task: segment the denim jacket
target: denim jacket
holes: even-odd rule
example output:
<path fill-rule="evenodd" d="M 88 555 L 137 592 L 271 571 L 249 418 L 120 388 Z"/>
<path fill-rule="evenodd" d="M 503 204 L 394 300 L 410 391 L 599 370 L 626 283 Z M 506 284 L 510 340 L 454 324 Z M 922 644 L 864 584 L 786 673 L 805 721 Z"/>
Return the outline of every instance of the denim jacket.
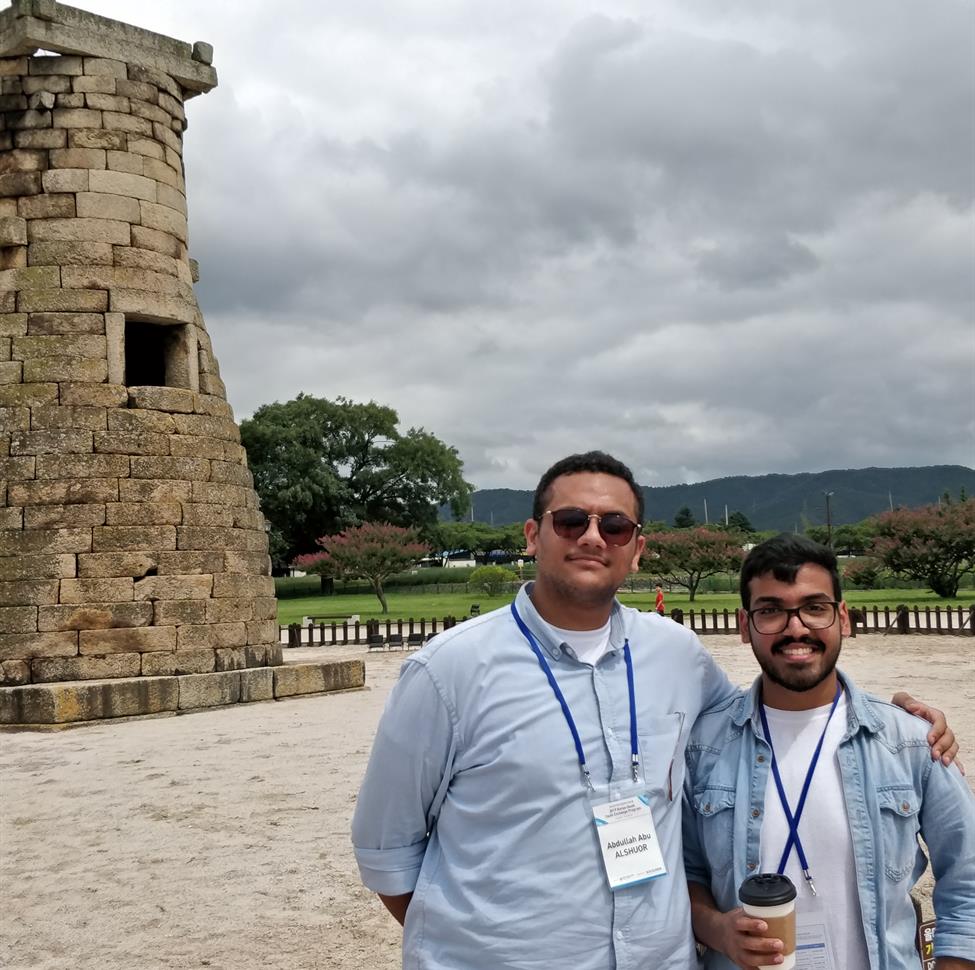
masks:
<path fill-rule="evenodd" d="M 925 722 L 888 703 L 856 689 L 848 677 L 839 674 L 848 696 L 847 725 L 838 755 L 855 857 L 858 890 L 871 970 L 918 970 L 920 963 L 915 949 L 916 921 L 909 893 L 927 864 L 917 837 L 925 839 L 935 878 L 935 955 L 975 959 L 975 799 L 957 768 L 931 761 Z M 761 814 L 770 773 L 771 752 L 762 732 L 758 708 L 760 677 L 747 693 L 741 692 L 720 710 L 702 714 L 693 727 L 686 752 L 683 837 L 687 879 L 709 887 L 721 911 L 738 907 L 737 886 L 759 867 Z M 728 959 L 709 951 L 704 964 L 710 970 L 734 967 Z"/>

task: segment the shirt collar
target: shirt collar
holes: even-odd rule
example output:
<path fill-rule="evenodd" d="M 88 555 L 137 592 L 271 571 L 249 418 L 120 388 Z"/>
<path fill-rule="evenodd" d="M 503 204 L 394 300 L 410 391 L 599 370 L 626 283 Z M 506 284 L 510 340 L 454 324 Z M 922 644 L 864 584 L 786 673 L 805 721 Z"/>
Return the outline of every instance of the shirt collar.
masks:
<path fill-rule="evenodd" d="M 558 660 L 564 651 L 565 644 L 554 633 L 551 626 L 540 616 L 530 598 L 530 594 L 533 583 L 528 582 L 521 587 L 516 597 L 515 604 L 519 614 L 532 633 L 543 650 L 553 659 Z M 614 600 L 610 616 L 610 632 L 607 653 L 612 653 L 621 650 L 626 639 L 626 620 L 619 601 Z"/>
<path fill-rule="evenodd" d="M 883 725 L 882 719 L 869 705 L 865 696 L 855 685 L 849 676 L 838 670 L 838 676 L 847 696 L 847 729 L 846 736 L 852 736 L 860 727 L 872 733 L 879 731 Z M 731 717 L 734 724 L 740 728 L 750 721 L 755 736 L 762 736 L 761 719 L 759 711 L 760 688 L 762 679 L 760 674 L 746 693 L 742 694 L 733 705 Z"/>

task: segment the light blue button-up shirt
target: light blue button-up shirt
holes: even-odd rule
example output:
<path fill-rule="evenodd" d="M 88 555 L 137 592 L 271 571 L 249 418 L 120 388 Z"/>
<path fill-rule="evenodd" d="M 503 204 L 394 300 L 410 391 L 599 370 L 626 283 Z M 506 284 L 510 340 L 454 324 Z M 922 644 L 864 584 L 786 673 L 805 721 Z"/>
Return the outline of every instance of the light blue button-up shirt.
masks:
<path fill-rule="evenodd" d="M 507 607 L 443 633 L 405 663 L 382 717 L 353 819 L 352 836 L 363 883 L 386 896 L 413 892 L 404 930 L 403 967 L 410 970 L 686 970 L 695 965 L 682 855 L 680 815 L 685 745 L 689 728 L 702 710 L 723 703 L 735 690 L 693 633 L 665 618 L 616 605 L 611 614 L 610 649 L 595 667 L 579 662 L 535 612 L 525 587 L 515 601 L 521 617 L 538 640 L 577 725 L 594 785 L 610 799 L 621 797 L 631 783 L 630 721 L 623 644 L 628 639 L 633 660 L 640 752 L 656 830 L 669 875 L 612 894 L 609 889 L 570 731 L 549 683 Z"/>
<path fill-rule="evenodd" d="M 936 914 L 935 955 L 975 958 L 975 799 L 955 765 L 948 768 L 930 759 L 926 722 L 856 688 L 847 676 L 839 674 L 848 695 L 846 732 L 837 754 L 853 845 L 858 891 L 871 970 L 915 970 L 920 966 L 915 947 L 915 916 L 909 893 L 928 863 L 917 838 L 925 839 L 935 877 L 934 906 Z M 688 878 L 708 886 L 722 912 L 738 907 L 737 886 L 759 866 L 762 818 L 772 753 L 764 738 L 758 711 L 760 677 L 748 692 L 731 701 L 723 710 L 709 712 L 694 725 L 688 747 L 684 844 Z M 710 970 L 732 970 L 734 963 L 710 951 L 703 965 Z"/>

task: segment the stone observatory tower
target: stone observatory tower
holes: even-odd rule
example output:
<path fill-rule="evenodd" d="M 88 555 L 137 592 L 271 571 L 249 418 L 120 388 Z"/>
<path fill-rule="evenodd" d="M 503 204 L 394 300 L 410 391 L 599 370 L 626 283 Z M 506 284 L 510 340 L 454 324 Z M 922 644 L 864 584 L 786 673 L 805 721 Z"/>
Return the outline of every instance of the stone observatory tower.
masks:
<path fill-rule="evenodd" d="M 209 44 L 191 45 L 48 0 L 18 0 L 0 14 L 0 497 L 0 724 L 58 722 L 161 712 L 302 692 L 272 675 L 281 659 L 264 521 L 194 291 L 181 154 L 186 100 L 217 85 Z M 356 686 L 347 669 L 338 687 Z M 311 688 L 328 689 L 327 676 Z"/>

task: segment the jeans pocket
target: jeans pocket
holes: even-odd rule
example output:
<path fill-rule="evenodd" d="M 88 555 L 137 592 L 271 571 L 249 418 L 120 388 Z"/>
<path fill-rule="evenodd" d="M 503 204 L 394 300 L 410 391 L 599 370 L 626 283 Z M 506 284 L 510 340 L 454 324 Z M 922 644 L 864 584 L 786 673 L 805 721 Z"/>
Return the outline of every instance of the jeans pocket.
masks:
<path fill-rule="evenodd" d="M 721 877 L 733 866 L 735 790 L 713 787 L 693 793 L 692 801 L 702 847 L 713 876 Z"/>
<path fill-rule="evenodd" d="M 878 798 L 881 820 L 881 862 L 888 880 L 900 882 L 912 874 L 918 861 L 918 856 L 921 851 L 918 840 L 920 826 L 919 819 L 920 798 L 913 788 L 888 788 L 878 789 Z"/>

